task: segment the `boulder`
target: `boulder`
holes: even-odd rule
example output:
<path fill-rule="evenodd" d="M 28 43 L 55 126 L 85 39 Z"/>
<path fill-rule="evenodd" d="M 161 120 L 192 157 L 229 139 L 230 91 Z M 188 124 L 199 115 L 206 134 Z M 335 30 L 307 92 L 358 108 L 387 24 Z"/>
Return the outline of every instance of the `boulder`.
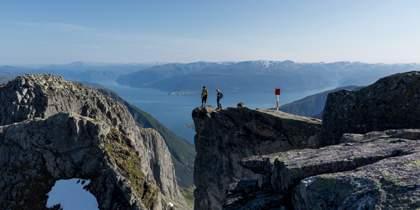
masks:
<path fill-rule="evenodd" d="M 362 135 L 346 135 L 346 143 L 314 149 L 293 150 L 260 156 L 255 156 L 243 159 L 241 165 L 265 176 L 259 188 L 254 187 L 250 194 L 267 194 L 278 198 L 276 202 L 281 204 L 277 208 L 284 206 L 295 209 L 388 209 L 399 208 L 406 209 L 420 204 L 420 190 L 417 177 L 420 173 L 418 158 L 420 154 L 420 130 L 389 130 L 382 132 L 375 132 Z M 402 184 L 401 190 L 393 190 L 389 180 Z M 271 209 L 272 202 L 268 205 L 257 209 Z M 401 195 L 405 199 L 398 200 Z M 238 199 L 236 204 L 242 201 Z"/>

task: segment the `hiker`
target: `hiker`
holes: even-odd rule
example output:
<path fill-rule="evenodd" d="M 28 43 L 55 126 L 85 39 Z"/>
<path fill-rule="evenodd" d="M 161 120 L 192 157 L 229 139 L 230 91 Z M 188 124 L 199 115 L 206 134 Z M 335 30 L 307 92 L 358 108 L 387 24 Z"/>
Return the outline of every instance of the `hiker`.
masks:
<path fill-rule="evenodd" d="M 222 105 L 221 105 L 220 101 L 223 97 L 223 94 L 220 89 L 216 89 L 217 95 L 217 109 L 220 110 L 222 109 Z"/>
<path fill-rule="evenodd" d="M 203 85 L 202 90 L 201 96 L 202 100 L 202 107 L 204 108 L 206 106 L 208 94 L 208 91 L 205 85 L 204 87 Z"/>

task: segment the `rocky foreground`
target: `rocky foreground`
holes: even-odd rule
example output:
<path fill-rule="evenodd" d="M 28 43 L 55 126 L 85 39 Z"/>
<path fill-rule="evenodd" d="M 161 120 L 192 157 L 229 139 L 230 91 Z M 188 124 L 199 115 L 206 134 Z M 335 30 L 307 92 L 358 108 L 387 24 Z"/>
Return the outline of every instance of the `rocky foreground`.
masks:
<path fill-rule="evenodd" d="M 80 84 L 66 81 L 59 77 L 48 75 L 30 75 L 17 78 L 0 87 L 0 169 L 0 210 L 19 210 L 24 209 L 45 210 L 49 192 L 56 181 L 62 179 L 78 178 L 92 180 L 86 187 L 96 198 L 101 210 L 114 210 L 167 209 L 171 202 L 176 205 L 176 209 L 185 209 L 185 201 L 179 190 L 170 153 L 160 134 L 154 130 L 138 127 L 126 106 L 95 89 L 85 87 Z"/>
<path fill-rule="evenodd" d="M 340 91 L 329 95 L 322 123 L 318 120 L 284 113 L 243 108 L 232 108 L 216 112 L 210 108 L 193 110 L 193 116 L 197 133 L 195 138 L 197 153 L 194 178 L 197 188 L 195 192 L 195 210 L 216 210 L 220 209 L 233 210 L 310 209 L 420 209 L 420 128 L 419 120 L 420 88 L 420 72 L 415 72 L 394 75 L 383 79 L 372 85 L 357 91 Z"/>

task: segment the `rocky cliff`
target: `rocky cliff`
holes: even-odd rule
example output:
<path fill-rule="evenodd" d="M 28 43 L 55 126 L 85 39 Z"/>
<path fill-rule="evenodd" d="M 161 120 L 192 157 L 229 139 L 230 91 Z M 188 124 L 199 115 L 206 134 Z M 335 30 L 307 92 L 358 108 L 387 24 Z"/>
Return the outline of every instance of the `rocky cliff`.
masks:
<path fill-rule="evenodd" d="M 204 109 L 195 109 L 192 114 L 195 124 L 196 131 L 195 142 L 197 154 L 195 162 L 194 181 L 196 187 L 195 194 L 195 209 L 200 210 L 213 210 L 222 209 L 223 202 L 226 198 L 226 192 L 229 187 L 229 185 L 240 179 L 256 179 L 260 176 L 249 170 L 244 169 L 238 162 L 243 158 L 255 155 L 262 155 L 280 151 L 284 151 L 296 148 L 315 147 L 319 144 L 317 136 L 321 128 L 320 120 L 297 116 L 280 112 L 264 111 L 256 111 L 245 108 L 230 108 L 226 110 L 219 111 L 215 111 L 208 107 Z"/>
<path fill-rule="evenodd" d="M 193 144 L 188 143 L 188 141 L 178 136 L 173 132 L 167 128 L 156 119 L 148 113 L 129 103 L 120 97 L 115 93 L 109 90 L 102 87 L 98 87 L 101 92 L 108 96 L 109 96 L 127 106 L 128 110 L 134 118 L 137 124 L 141 127 L 148 128 L 152 128 L 159 132 L 164 139 L 172 156 L 172 160 L 173 160 L 177 177 L 178 184 L 183 188 L 191 188 L 193 185 L 193 173 L 195 154 L 195 149 Z"/>
<path fill-rule="evenodd" d="M 166 209 L 170 201 L 180 209 L 185 209 L 185 203 L 176 181 L 173 163 L 167 147 L 161 136 L 155 130 L 138 127 L 126 106 L 106 96 L 96 89 L 88 88 L 76 83 L 66 81 L 59 77 L 48 75 L 27 75 L 15 79 L 0 87 L 0 167 L 0 189 L 4 192 L 0 196 L 0 209 L 12 210 L 17 209 L 46 209 L 47 194 L 56 180 L 74 178 L 90 179 L 91 181 L 87 188 L 96 198 L 101 210 L 128 209 Z"/>
<path fill-rule="evenodd" d="M 408 72 L 393 75 L 383 78 L 371 85 L 356 91 L 343 90 L 329 94 L 324 111 L 323 118 L 323 138 L 328 139 L 329 143 L 337 143 L 343 133 L 364 133 L 372 131 L 379 131 L 388 129 L 409 128 L 420 128 L 420 72 Z"/>
<path fill-rule="evenodd" d="M 287 209 L 420 209 L 420 183 L 418 179 L 420 172 L 419 158 L 420 154 L 419 106 L 420 98 L 420 72 L 409 72 L 384 78 L 372 85 L 353 92 L 347 91 L 339 91 L 328 96 L 322 124 L 318 120 L 278 112 L 233 108 L 214 112 L 210 108 L 193 110 L 193 115 L 196 128 L 196 146 L 197 154 L 194 177 L 197 188 L 195 192 L 197 209 L 256 210 Z"/>

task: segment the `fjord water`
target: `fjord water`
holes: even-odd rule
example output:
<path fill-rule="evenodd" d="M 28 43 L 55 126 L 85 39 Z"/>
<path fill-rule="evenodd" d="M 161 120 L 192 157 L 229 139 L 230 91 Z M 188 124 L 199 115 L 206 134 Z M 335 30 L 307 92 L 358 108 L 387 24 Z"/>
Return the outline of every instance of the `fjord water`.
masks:
<path fill-rule="evenodd" d="M 191 111 L 196 107 L 201 105 L 200 92 L 201 87 L 197 87 L 197 92 L 191 93 L 184 95 L 176 95 L 156 89 L 144 88 L 134 88 L 126 86 L 123 86 L 113 81 L 101 81 L 100 84 L 105 87 L 114 91 L 124 99 L 152 115 L 167 127 L 173 131 L 178 135 L 193 143 L 194 132 Z M 274 107 L 275 102 L 274 89 L 261 92 L 224 92 L 224 97 L 221 104 L 225 107 L 230 107 L 235 106 L 239 102 L 243 102 L 247 107 L 254 108 L 269 108 Z M 320 90 L 315 90 L 300 92 L 283 92 L 280 98 L 280 103 L 283 104 L 290 102 L 305 96 L 324 91 L 325 89 Z M 215 90 L 209 90 L 209 95 L 208 104 L 216 107 L 216 101 Z"/>

